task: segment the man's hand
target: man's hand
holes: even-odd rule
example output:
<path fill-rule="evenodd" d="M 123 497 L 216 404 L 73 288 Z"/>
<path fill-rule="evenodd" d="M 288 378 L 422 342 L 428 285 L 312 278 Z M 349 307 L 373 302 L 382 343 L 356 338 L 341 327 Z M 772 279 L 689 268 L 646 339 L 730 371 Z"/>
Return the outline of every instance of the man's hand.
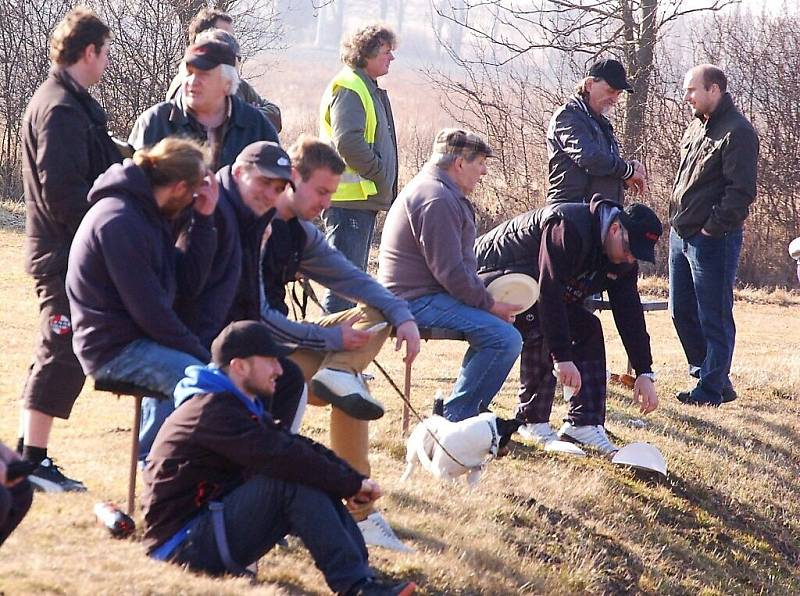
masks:
<path fill-rule="evenodd" d="M 368 478 L 363 480 L 359 492 L 347 499 L 347 506 L 350 511 L 364 508 L 372 503 L 383 495 L 379 486 L 374 480 Z"/>
<path fill-rule="evenodd" d="M 625 185 L 635 194 L 640 195 L 645 195 L 648 191 L 647 175 L 646 170 L 643 164 L 637 160 L 630 160 L 634 168 L 634 172 L 631 177 L 624 181 Z"/>
<path fill-rule="evenodd" d="M 415 321 L 409 320 L 398 326 L 396 330 L 396 336 L 395 351 L 399 351 L 404 341 L 406 345 L 406 352 L 403 361 L 408 365 L 412 364 L 420 351 L 421 343 L 419 331 Z"/>
<path fill-rule="evenodd" d="M 648 377 L 640 374 L 636 379 L 633 391 L 633 398 L 634 402 L 639 404 L 641 413 L 645 415 L 657 409 L 659 402 L 656 391 L 654 382 Z"/>
<path fill-rule="evenodd" d="M 503 302 L 495 301 L 493 305 L 488 311 L 503 320 L 509 322 L 513 322 L 516 315 L 520 313 L 523 308 L 519 305 Z"/>
<path fill-rule="evenodd" d="M 213 173 L 208 171 L 199 187 L 195 191 L 193 196 L 194 200 L 194 209 L 199 215 L 208 216 L 212 215 L 217 205 L 219 194 L 218 187 L 218 183 Z"/>
<path fill-rule="evenodd" d="M 362 314 L 357 314 L 342 322 L 339 326 L 342 334 L 343 348 L 346 351 L 356 350 L 364 346 L 372 337 L 372 333 L 365 330 L 354 329 L 353 325 L 363 319 Z"/>
<path fill-rule="evenodd" d="M 573 395 L 577 395 L 580 390 L 582 382 L 580 372 L 572 361 L 566 361 L 562 362 L 554 362 L 554 373 L 558 381 L 561 382 L 562 386 L 573 388 Z"/>

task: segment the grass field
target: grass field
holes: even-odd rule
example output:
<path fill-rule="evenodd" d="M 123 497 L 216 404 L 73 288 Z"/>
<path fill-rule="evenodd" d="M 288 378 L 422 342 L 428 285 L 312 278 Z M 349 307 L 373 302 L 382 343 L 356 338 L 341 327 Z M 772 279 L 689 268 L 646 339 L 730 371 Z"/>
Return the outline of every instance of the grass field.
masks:
<path fill-rule="evenodd" d="M 630 403 L 628 390 L 611 389 L 607 427 L 619 442 L 647 441 L 657 446 L 669 460 L 669 480 L 660 482 L 641 478 L 600 458 L 570 459 L 517 443 L 508 457 L 491 465 L 475 492 L 418 475 L 412 484 L 400 483 L 405 447 L 398 433 L 401 402 L 380 376 L 373 384 L 373 391 L 387 406 L 387 415 L 372 426 L 373 475 L 385 489 L 382 507 L 402 538 L 417 548 L 410 556 L 373 550 L 372 564 L 390 576 L 414 579 L 428 594 L 710 594 L 755 593 L 790 594 L 800 592 L 800 500 L 795 496 L 800 468 L 800 401 L 800 301 L 795 293 L 768 294 L 742 291 L 736 310 L 739 332 L 733 378 L 741 399 L 720 409 L 694 409 L 679 405 L 670 395 L 688 385 L 679 347 L 666 312 L 648 315 L 662 403 L 658 411 L 643 420 Z M 86 388 L 70 421 L 55 426 L 50 451 L 67 472 L 88 484 L 89 493 L 74 495 L 37 495 L 31 513 L 0 551 L 0 591 L 6 594 L 220 594 L 325 593 L 323 579 L 298 541 L 267 555 L 260 565 L 258 586 L 238 579 L 212 579 L 148 560 L 136 540 L 115 541 L 93 522 L 92 505 L 100 499 L 124 502 L 132 404 Z M 12 445 L 17 435 L 17 401 L 36 333 L 36 308 L 31 281 L 23 274 L 20 230 L 7 227 L 0 231 L 0 298 L 2 305 L 0 380 L 0 438 Z M 436 389 L 451 386 L 464 346 L 457 343 L 435 342 L 425 345 L 415 368 L 414 401 L 426 409 Z M 624 369 L 625 357 L 609 316 L 604 316 L 612 371 Z M 519 375 L 515 369 L 494 404 L 497 412 L 512 414 Z M 302 432 L 325 442 L 326 411 L 310 409 Z M 401 359 L 386 346 L 378 359 L 398 382 L 402 379 Z M 645 280 L 649 292 L 663 292 L 663 281 Z M 552 421 L 557 424 L 566 407 L 558 402 Z"/>

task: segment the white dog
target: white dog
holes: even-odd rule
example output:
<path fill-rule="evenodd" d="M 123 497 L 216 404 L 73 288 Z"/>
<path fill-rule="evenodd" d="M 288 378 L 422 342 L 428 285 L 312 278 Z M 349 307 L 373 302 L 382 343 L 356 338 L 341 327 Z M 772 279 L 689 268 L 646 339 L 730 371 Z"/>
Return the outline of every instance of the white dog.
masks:
<path fill-rule="evenodd" d="M 406 468 L 402 477 L 404 481 L 410 478 L 417 463 L 439 479 L 454 480 L 465 473 L 468 486 L 473 487 L 478 483 L 484 466 L 497 456 L 499 450 L 507 444 L 511 436 L 520 426 L 520 421 L 502 419 L 489 412 L 485 412 L 456 423 L 437 415 L 432 416 L 416 425 L 407 442 Z"/>

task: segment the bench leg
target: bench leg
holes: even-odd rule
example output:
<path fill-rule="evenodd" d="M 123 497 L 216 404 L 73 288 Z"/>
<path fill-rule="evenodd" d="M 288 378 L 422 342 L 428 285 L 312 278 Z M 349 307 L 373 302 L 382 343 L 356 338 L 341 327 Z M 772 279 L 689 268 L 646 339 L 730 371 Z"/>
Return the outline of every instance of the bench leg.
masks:
<path fill-rule="evenodd" d="M 134 419 L 132 433 L 131 451 L 128 490 L 127 509 L 127 513 L 132 519 L 134 515 L 137 467 L 138 467 L 139 445 L 139 430 L 141 422 L 141 410 L 142 396 L 135 396 L 134 405 Z"/>
<path fill-rule="evenodd" d="M 408 404 L 411 400 L 411 379 L 412 363 L 406 363 L 405 367 L 404 390 L 404 394 L 406 401 L 403 405 L 402 426 L 402 436 L 405 437 L 408 433 L 410 414 L 410 410 Z"/>

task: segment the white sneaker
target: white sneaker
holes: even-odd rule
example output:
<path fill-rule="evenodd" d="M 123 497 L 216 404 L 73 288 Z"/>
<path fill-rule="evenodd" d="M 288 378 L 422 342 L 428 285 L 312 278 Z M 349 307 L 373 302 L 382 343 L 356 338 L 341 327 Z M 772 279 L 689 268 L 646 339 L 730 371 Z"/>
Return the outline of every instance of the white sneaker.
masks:
<path fill-rule="evenodd" d="M 322 368 L 312 378 L 310 384 L 311 391 L 321 399 L 340 409 L 354 418 L 362 420 L 374 420 L 380 418 L 384 415 L 384 406 L 372 397 L 361 374 L 330 368 Z"/>
<path fill-rule="evenodd" d="M 377 546 L 400 552 L 414 552 L 413 548 L 403 543 L 396 535 L 385 518 L 378 512 L 374 512 L 365 519 L 357 524 L 361 532 L 365 542 L 369 546 Z"/>
<path fill-rule="evenodd" d="M 576 426 L 566 421 L 557 434 L 561 440 L 574 442 L 583 446 L 590 447 L 605 455 L 611 455 L 620 449 L 610 441 L 603 425 L 594 425 Z"/>
<path fill-rule="evenodd" d="M 528 423 L 520 426 L 517 432 L 524 439 L 535 443 L 541 446 L 544 446 L 551 442 L 559 440 L 557 433 L 546 421 L 542 423 Z"/>

